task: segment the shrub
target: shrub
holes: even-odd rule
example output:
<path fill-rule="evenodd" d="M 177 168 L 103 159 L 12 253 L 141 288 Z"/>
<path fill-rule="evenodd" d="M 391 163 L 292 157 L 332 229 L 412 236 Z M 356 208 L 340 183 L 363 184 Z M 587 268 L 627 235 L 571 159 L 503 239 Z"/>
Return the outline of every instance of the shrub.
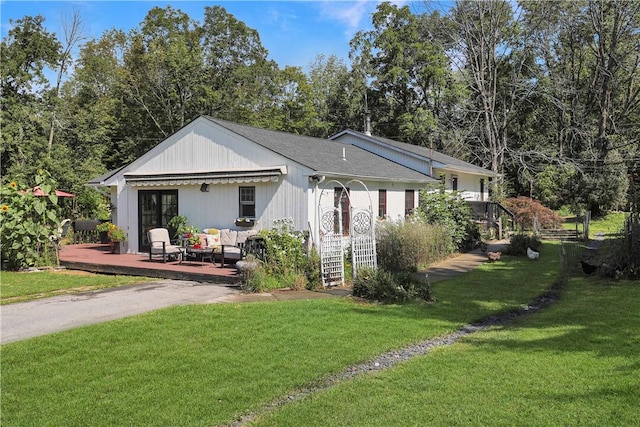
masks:
<path fill-rule="evenodd" d="M 482 236 L 479 228 L 477 224 L 471 221 L 470 220 L 467 224 L 465 237 L 459 249 L 466 251 L 470 251 L 476 248 L 482 241 Z"/>
<path fill-rule="evenodd" d="M 316 289 L 322 286 L 321 267 L 321 262 L 320 257 L 318 253 L 314 248 L 309 253 L 305 271 L 305 275 L 307 280 L 306 288 L 311 290 Z"/>
<path fill-rule="evenodd" d="M 265 250 L 265 258 L 261 261 L 254 259 L 258 266 L 255 270 L 247 273 L 242 284 L 242 290 L 246 292 L 260 292 L 268 290 L 284 288 L 299 289 L 315 287 L 321 285 L 320 262 L 318 254 L 313 251 L 308 258 L 304 248 L 305 236 L 301 233 L 294 231 L 294 225 L 292 219 L 281 219 L 275 221 L 271 230 L 263 230 L 260 234 L 264 238 Z"/>
<path fill-rule="evenodd" d="M 300 233 L 295 231 L 294 225 L 292 219 L 280 219 L 275 221 L 271 230 L 263 230 L 260 235 L 264 238 L 265 248 L 265 257 L 264 264 L 268 273 L 276 275 L 283 275 L 292 272 L 303 272 L 306 270 L 307 258 L 304 249 L 304 236 Z"/>
<path fill-rule="evenodd" d="M 402 303 L 414 299 L 421 299 L 427 301 L 434 301 L 431 291 L 430 283 L 426 281 L 420 281 L 412 274 L 408 272 L 394 273 L 381 269 L 374 269 L 366 267 L 360 270 L 353 283 L 353 295 L 364 299 L 386 303 Z"/>
<path fill-rule="evenodd" d="M 509 209 L 515 216 L 515 221 L 520 230 L 532 230 L 534 227 L 534 222 L 536 222 L 538 227 L 544 229 L 550 229 L 559 228 L 562 223 L 562 218 L 550 209 L 544 206 L 539 202 L 527 197 L 522 196 L 515 198 L 508 198 L 503 201 L 503 205 Z"/>
<path fill-rule="evenodd" d="M 396 303 L 405 302 L 409 296 L 407 291 L 404 287 L 397 283 L 392 273 L 381 269 L 364 268 L 359 271 L 357 276 L 354 280 L 353 287 L 353 295 L 370 300 L 374 300 L 389 303 Z"/>
<path fill-rule="evenodd" d="M 510 242 L 505 251 L 506 254 L 516 256 L 527 256 L 527 248 L 529 247 L 535 251 L 539 251 L 542 244 L 540 240 L 535 236 L 531 236 L 524 234 L 517 234 L 512 236 Z"/>
<path fill-rule="evenodd" d="M 417 267 L 442 259 L 454 252 L 455 248 L 450 234 L 443 225 L 429 224 L 418 218 L 414 217 L 405 221 L 393 222 L 380 222 L 377 227 L 376 236 L 378 267 L 391 272 L 416 271 Z"/>
<path fill-rule="evenodd" d="M 467 235 L 467 228 L 471 218 L 471 212 L 469 204 L 462 198 L 462 194 L 457 191 L 445 191 L 444 184 L 436 185 L 420 191 L 420 201 L 418 211 L 419 216 L 429 223 L 444 226 L 448 231 L 453 242 L 457 248 L 461 248 Z"/>

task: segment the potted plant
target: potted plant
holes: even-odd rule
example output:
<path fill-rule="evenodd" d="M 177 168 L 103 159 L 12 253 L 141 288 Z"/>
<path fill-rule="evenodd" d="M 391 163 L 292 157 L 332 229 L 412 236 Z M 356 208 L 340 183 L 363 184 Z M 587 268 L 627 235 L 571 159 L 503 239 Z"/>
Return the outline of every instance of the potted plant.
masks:
<path fill-rule="evenodd" d="M 98 225 L 96 229 L 101 232 L 106 232 L 107 236 L 110 241 L 110 248 L 112 253 L 121 253 L 121 247 L 120 243 L 127 240 L 127 236 L 126 231 L 122 228 L 110 222 L 106 222 Z"/>
<path fill-rule="evenodd" d="M 175 230 L 174 239 L 182 236 L 187 232 L 187 228 L 188 218 L 184 215 L 175 215 L 168 221 L 167 225 Z"/>
<path fill-rule="evenodd" d="M 202 243 L 200 237 L 197 235 L 200 231 L 197 227 L 193 226 L 189 226 L 185 228 L 183 236 L 187 241 L 189 246 L 192 246 L 197 248 L 201 246 Z"/>

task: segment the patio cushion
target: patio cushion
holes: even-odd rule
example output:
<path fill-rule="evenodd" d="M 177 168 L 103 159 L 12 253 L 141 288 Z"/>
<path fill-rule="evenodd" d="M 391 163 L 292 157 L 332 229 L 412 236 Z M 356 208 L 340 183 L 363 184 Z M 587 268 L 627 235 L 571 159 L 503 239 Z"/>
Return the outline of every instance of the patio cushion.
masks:
<path fill-rule="evenodd" d="M 224 251 L 224 255 L 225 259 L 238 260 L 242 258 L 243 254 L 242 250 L 240 248 L 233 246 L 226 246 L 225 244 Z M 215 249 L 214 248 L 214 253 L 219 254 L 223 253 L 222 252 L 222 246 L 219 247 Z"/>
<path fill-rule="evenodd" d="M 251 236 L 255 235 L 259 232 L 256 230 L 246 230 L 242 231 L 238 231 L 236 242 L 236 245 L 245 243 L 247 238 Z"/>
<path fill-rule="evenodd" d="M 207 234 L 206 237 L 206 243 L 207 247 L 217 247 L 221 246 L 221 240 L 219 232 L 218 234 Z"/>
<path fill-rule="evenodd" d="M 156 228 L 148 231 L 148 238 L 150 245 L 152 249 L 157 249 L 159 248 L 161 252 L 163 247 L 163 241 L 167 247 L 171 245 L 168 230 L 164 228 Z"/>
<path fill-rule="evenodd" d="M 169 255 L 174 255 L 180 257 L 182 256 L 182 250 L 179 246 L 172 245 L 169 236 L 168 230 L 164 228 L 156 228 L 148 231 L 147 236 L 150 244 L 149 257 L 151 261 L 152 255 L 162 255 L 164 263 L 166 261 Z"/>
<path fill-rule="evenodd" d="M 238 233 L 236 230 L 225 229 L 221 229 L 223 230 L 220 230 L 221 244 L 227 246 L 236 246 L 237 237 Z M 226 254 L 226 249 L 225 252 Z"/>
<path fill-rule="evenodd" d="M 219 230 L 215 228 L 208 228 L 203 230 L 206 234 L 206 246 L 216 248 L 222 245 L 221 244 L 220 230 Z"/>

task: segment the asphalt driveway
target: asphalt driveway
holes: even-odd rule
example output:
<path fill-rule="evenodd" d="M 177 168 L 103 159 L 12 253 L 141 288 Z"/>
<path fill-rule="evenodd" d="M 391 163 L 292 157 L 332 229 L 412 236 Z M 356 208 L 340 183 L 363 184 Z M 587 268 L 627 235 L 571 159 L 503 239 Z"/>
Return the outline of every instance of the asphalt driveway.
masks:
<path fill-rule="evenodd" d="M 342 289 L 327 290 L 323 292 L 301 291 L 289 291 L 255 294 L 241 294 L 240 289 L 217 284 L 171 280 L 160 280 L 152 282 L 96 291 L 61 296 L 21 303 L 0 306 L 0 344 L 8 343 L 83 326 L 126 317 L 175 305 L 276 300 L 321 298 L 343 296 L 349 293 Z M 418 274 L 422 276 L 427 273 L 431 281 L 445 280 L 471 270 L 487 261 L 487 255 L 476 250 L 435 264 Z M 496 241 L 489 245 L 489 251 L 503 250 L 506 242 Z"/>
<path fill-rule="evenodd" d="M 140 284 L 89 292 L 59 296 L 26 302 L 0 306 L 0 345 L 34 337 L 134 315 L 171 306 L 199 303 L 211 303 L 224 302 L 240 293 L 239 289 L 216 284 L 170 280 L 161 280 Z"/>

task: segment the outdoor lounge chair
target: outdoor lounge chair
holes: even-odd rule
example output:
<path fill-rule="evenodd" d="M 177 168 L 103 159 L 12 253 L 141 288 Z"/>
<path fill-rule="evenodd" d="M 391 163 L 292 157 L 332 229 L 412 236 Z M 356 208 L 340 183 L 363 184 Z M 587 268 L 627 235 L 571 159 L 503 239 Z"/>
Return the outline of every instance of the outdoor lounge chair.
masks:
<path fill-rule="evenodd" d="M 171 243 L 168 230 L 165 228 L 156 228 L 148 231 L 147 234 L 150 246 L 149 253 L 149 260 L 151 261 L 153 256 L 161 256 L 163 261 L 166 262 L 170 257 L 181 261 L 183 254 L 183 248 L 182 248 Z"/>

